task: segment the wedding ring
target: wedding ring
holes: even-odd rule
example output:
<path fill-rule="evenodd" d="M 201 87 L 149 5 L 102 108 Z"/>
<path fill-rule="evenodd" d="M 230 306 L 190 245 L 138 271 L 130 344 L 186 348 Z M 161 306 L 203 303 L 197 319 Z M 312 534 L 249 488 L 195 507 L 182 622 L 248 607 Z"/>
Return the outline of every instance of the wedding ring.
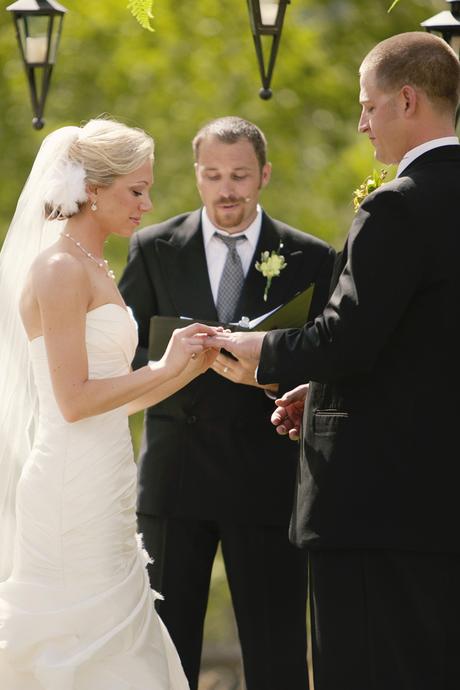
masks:
<path fill-rule="evenodd" d="M 191 355 L 191 359 L 196 359 L 197 355 L 196 353 L 192 353 Z"/>
<path fill-rule="evenodd" d="M 223 370 L 223 372 L 225 375 L 228 371 L 229 370 L 227 366 L 225 366 Z"/>

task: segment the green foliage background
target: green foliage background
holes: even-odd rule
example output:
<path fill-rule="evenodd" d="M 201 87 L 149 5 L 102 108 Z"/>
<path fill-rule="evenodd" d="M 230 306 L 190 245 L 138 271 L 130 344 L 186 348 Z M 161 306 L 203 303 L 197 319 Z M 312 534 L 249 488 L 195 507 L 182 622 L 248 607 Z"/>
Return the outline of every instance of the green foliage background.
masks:
<path fill-rule="evenodd" d="M 63 124 L 77 124 L 105 112 L 152 133 L 156 141 L 155 184 L 153 191 L 154 209 L 145 219 L 145 225 L 197 207 L 199 201 L 195 186 L 190 142 L 196 130 L 208 119 L 232 113 L 257 122 L 269 140 L 269 157 L 273 164 L 272 182 L 263 195 L 264 207 L 270 214 L 340 246 L 353 215 L 351 193 L 375 165 L 372 148 L 365 137 L 357 137 L 356 127 L 359 114 L 357 70 L 364 54 L 379 40 L 401 31 L 418 30 L 421 21 L 446 7 L 444 0 L 406 0 L 388 14 L 389 0 L 292 0 L 287 12 L 273 83 L 274 96 L 270 102 L 258 99 L 260 82 L 245 0 L 156 0 L 154 7 L 154 34 L 142 29 L 128 11 L 124 0 L 63 0 L 68 10 L 45 114 L 46 126 L 40 133 L 32 130 L 28 91 L 10 17 L 6 11 L 0 12 L 0 243 L 35 154 L 44 135 Z M 106 252 L 118 276 L 122 271 L 127 251 L 127 240 L 111 238 Z M 0 0 L 1 11 L 13 0 Z M 135 424 L 137 440 L 140 419 Z"/>

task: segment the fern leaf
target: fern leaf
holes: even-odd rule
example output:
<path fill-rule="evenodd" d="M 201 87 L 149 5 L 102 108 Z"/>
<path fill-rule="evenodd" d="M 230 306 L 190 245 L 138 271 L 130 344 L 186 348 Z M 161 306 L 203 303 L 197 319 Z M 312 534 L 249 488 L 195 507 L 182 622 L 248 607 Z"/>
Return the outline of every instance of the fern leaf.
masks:
<path fill-rule="evenodd" d="M 150 31 L 154 31 L 149 20 L 153 19 L 152 8 L 153 10 L 153 0 L 128 0 L 128 8 L 132 14 L 142 27 Z"/>

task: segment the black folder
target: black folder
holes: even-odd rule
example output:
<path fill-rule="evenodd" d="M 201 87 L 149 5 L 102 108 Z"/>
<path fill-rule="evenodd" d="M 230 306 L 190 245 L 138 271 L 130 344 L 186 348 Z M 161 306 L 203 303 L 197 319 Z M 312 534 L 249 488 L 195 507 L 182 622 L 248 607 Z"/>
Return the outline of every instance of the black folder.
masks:
<path fill-rule="evenodd" d="M 249 331 L 253 330 L 264 331 L 287 328 L 300 328 L 308 321 L 310 308 L 314 289 L 313 283 L 303 291 L 295 294 L 293 298 L 271 311 L 251 320 L 243 316 L 238 323 L 224 323 L 217 321 L 202 320 L 181 316 L 162 316 L 156 315 L 150 318 L 149 339 L 149 360 L 159 360 L 164 353 L 172 333 L 175 329 L 184 327 L 192 323 L 201 323 L 212 326 L 219 326 L 234 331 Z"/>

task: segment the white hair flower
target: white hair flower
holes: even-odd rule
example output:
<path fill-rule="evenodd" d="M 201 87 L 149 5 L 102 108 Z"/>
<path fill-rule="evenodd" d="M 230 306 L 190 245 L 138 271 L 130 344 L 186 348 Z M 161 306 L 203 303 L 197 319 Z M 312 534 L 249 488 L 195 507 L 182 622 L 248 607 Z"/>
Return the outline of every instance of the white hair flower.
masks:
<path fill-rule="evenodd" d="M 56 166 L 44 199 L 45 203 L 57 211 L 64 217 L 69 217 L 78 212 L 79 208 L 79 204 L 86 202 L 88 197 L 85 185 L 86 174 L 82 164 L 66 159 L 59 162 Z"/>

